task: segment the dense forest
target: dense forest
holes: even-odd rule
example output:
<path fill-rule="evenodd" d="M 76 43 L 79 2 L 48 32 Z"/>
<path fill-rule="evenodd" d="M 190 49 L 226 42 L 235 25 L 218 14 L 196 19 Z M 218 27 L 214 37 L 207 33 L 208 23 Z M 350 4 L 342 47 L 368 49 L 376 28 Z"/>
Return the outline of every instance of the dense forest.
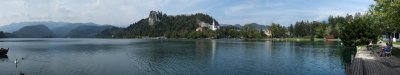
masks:
<path fill-rule="evenodd" d="M 132 38 L 153 37 L 158 37 L 179 38 L 190 38 L 188 37 L 197 38 L 202 38 L 213 37 L 215 36 L 215 32 L 208 30 L 210 29 L 205 29 L 205 30 L 201 32 L 197 32 L 195 31 L 198 26 L 199 28 L 199 23 L 202 22 L 210 24 L 212 24 L 214 21 L 216 25 L 219 25 L 217 21 L 210 16 L 205 14 L 200 13 L 188 15 L 179 15 L 173 16 L 164 14 L 161 12 L 155 11 L 151 11 L 149 15 L 149 18 L 142 19 L 137 22 L 132 24 L 126 28 L 114 28 L 103 31 L 102 34 L 98 35 L 100 37 L 109 37 L 128 38 Z M 188 35 L 190 34 L 197 34 L 195 35 Z"/>
<path fill-rule="evenodd" d="M 138 38 L 155 37 L 178 38 L 195 38 L 193 39 L 200 38 L 241 38 L 250 39 L 259 38 L 263 38 L 264 34 L 261 30 L 266 28 L 264 26 L 253 23 L 247 24 L 242 27 L 232 26 L 231 25 L 225 26 L 220 26 L 218 22 L 210 16 L 205 14 L 200 13 L 189 15 L 181 15 L 173 16 L 164 14 L 160 12 L 151 11 L 149 17 L 132 24 L 126 28 L 114 28 L 108 29 L 102 32 L 96 36 L 104 38 Z M 205 27 L 203 31 L 196 31 L 196 28 L 201 26 L 198 23 L 203 22 L 210 24 L 214 23 L 219 26 L 218 30 L 214 31 L 206 27 Z M 262 28 L 255 28 L 257 27 L 264 27 Z M 149 22 L 153 20 L 155 22 Z"/>
<path fill-rule="evenodd" d="M 46 26 L 42 24 L 40 24 L 38 25 L 26 26 L 20 29 L 19 30 L 12 33 L 16 38 L 50 38 L 54 37 L 54 33 Z"/>
<path fill-rule="evenodd" d="M 6 33 L 2 31 L 0 31 L 0 38 L 7 38 Z"/>
<path fill-rule="evenodd" d="M 353 20 L 353 16 L 349 15 L 345 17 L 339 16 L 334 17 L 332 16 L 328 17 L 328 22 L 324 21 L 321 22 L 317 21 L 308 22 L 310 21 L 300 21 L 295 23 L 288 26 L 285 26 L 275 23 L 265 26 L 252 23 L 246 24 L 242 26 L 230 25 L 220 26 L 218 30 L 214 31 L 206 28 L 204 31 L 195 31 L 198 26 L 199 28 L 199 22 L 203 21 L 210 24 L 214 21 L 219 25 L 217 21 L 210 16 L 205 14 L 199 13 L 191 15 L 181 15 L 173 16 L 164 14 L 161 12 L 151 11 L 148 18 L 143 19 L 137 22 L 132 24 L 126 28 L 119 28 L 115 27 L 102 32 L 96 37 L 111 38 L 135 38 L 156 37 L 179 38 L 234 38 L 253 39 L 268 38 L 266 37 L 275 38 L 299 38 L 297 37 L 306 38 L 325 38 L 329 36 L 335 38 L 339 38 L 339 32 L 340 26 L 348 22 Z M 273 35 L 267 36 L 264 31 L 268 31 Z"/>

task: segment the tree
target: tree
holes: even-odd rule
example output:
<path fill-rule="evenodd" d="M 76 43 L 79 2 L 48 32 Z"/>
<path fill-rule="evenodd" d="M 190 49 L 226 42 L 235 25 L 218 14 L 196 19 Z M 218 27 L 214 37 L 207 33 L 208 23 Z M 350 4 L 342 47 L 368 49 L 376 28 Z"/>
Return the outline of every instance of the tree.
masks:
<path fill-rule="evenodd" d="M 270 27 L 269 26 L 268 30 L 271 31 L 272 35 L 272 37 L 277 38 L 285 37 L 286 35 L 286 31 L 285 27 L 278 24 L 272 23 Z"/>
<path fill-rule="evenodd" d="M 241 37 L 239 30 L 241 30 L 237 27 L 233 26 L 221 26 L 219 30 L 217 30 L 218 36 L 216 37 L 221 38 L 240 38 L 240 35 Z"/>
<path fill-rule="evenodd" d="M 322 25 L 322 24 L 318 26 L 315 31 L 315 37 L 318 38 L 323 38 L 326 34 L 326 29 L 328 29 L 324 26 L 326 25 Z"/>
<path fill-rule="evenodd" d="M 244 37 L 246 39 L 261 38 L 261 34 L 260 31 L 259 31 L 255 28 L 249 24 L 246 24 L 242 29 L 240 32 L 241 32 L 242 37 Z"/>
<path fill-rule="evenodd" d="M 380 32 L 376 29 L 376 25 L 373 24 L 374 18 L 373 20 L 373 16 L 367 13 L 368 14 L 361 15 L 360 13 L 356 13 L 354 17 L 350 15 L 347 15 L 346 18 L 346 22 L 345 22 L 341 25 L 339 29 L 340 33 L 340 38 L 345 46 L 349 46 L 354 47 L 360 45 L 365 45 L 369 43 L 369 41 L 374 41 L 376 42 L 378 38 L 377 38 L 380 34 Z"/>
<path fill-rule="evenodd" d="M 292 37 L 293 37 L 294 29 L 293 25 L 292 24 L 287 28 L 289 33 L 290 33 L 289 36 Z"/>
<path fill-rule="evenodd" d="M 7 38 L 6 33 L 2 31 L 0 31 L 0 38 Z"/>
<path fill-rule="evenodd" d="M 382 32 L 388 35 L 390 36 L 387 38 L 391 39 L 392 35 L 390 34 L 394 33 L 399 32 L 400 28 L 400 11 L 399 13 L 400 5 L 400 0 L 375 0 L 376 4 L 372 5 L 370 9 L 370 13 L 376 18 L 377 18 L 376 23 L 381 27 L 380 29 L 384 31 Z"/>

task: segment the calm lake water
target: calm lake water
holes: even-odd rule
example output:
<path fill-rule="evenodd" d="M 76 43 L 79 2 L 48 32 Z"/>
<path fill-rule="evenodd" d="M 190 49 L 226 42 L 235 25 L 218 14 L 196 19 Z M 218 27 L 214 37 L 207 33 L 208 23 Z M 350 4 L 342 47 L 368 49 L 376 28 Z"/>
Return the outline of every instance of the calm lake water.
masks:
<path fill-rule="evenodd" d="M 341 47 L 338 42 L 288 42 L 266 41 L 223 40 L 162 40 L 140 39 L 0 39 L 0 47 L 11 48 L 7 56 L 1 56 L 0 61 L 0 75 L 16 75 L 20 73 L 24 73 L 28 75 L 166 75 L 255 75 L 282 74 L 293 75 L 345 75 L 345 66 L 349 64 L 354 50 Z M 18 64 L 13 63 L 18 58 Z"/>

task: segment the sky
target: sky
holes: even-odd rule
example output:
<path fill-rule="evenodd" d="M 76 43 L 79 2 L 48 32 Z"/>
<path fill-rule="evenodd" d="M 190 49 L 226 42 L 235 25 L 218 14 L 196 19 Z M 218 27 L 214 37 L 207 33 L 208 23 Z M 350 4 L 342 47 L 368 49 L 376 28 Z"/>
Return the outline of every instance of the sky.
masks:
<path fill-rule="evenodd" d="M 353 14 L 357 12 L 365 13 L 371 4 L 375 4 L 373 0 L 0 0 L 0 26 L 20 22 L 45 21 L 84 23 L 91 22 L 99 24 L 108 24 L 125 27 L 141 19 L 146 18 L 151 10 L 160 11 L 169 15 L 204 13 L 209 15 L 216 19 L 220 24 L 238 24 L 257 23 L 267 25 L 273 23 L 278 23 L 286 26 L 302 20 L 315 21 L 322 21 L 327 19 L 331 15 L 337 16 L 340 15 Z"/>

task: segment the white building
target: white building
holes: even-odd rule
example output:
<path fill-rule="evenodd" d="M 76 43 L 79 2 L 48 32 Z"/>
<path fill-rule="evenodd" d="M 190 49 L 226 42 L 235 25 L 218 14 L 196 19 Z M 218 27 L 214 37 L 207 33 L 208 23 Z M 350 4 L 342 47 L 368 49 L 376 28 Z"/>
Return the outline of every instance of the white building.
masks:
<path fill-rule="evenodd" d="M 211 30 L 215 31 L 219 29 L 219 26 L 215 24 L 215 22 L 214 20 L 212 24 L 206 23 L 202 21 L 199 21 L 199 26 L 201 26 L 197 28 L 196 31 L 202 31 L 203 29 L 202 28 L 206 27 L 210 29 Z"/>
<path fill-rule="evenodd" d="M 212 24 L 210 27 L 211 30 L 215 31 L 220 27 L 216 25 L 214 20 Z"/>

